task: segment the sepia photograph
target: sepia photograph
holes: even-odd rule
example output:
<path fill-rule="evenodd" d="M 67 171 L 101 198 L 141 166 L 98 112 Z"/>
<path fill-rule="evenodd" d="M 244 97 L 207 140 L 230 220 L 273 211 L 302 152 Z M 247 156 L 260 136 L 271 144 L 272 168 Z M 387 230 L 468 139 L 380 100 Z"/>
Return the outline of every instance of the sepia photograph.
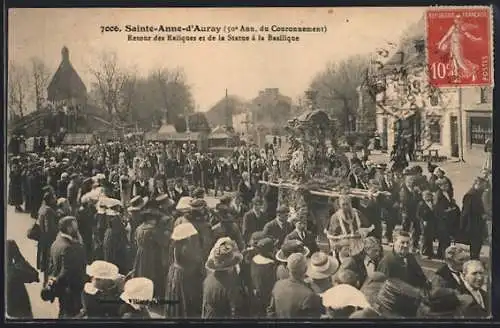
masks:
<path fill-rule="evenodd" d="M 9 322 L 57 319 L 105 320 L 257 319 L 261 320 L 430 319 L 466 320 L 491 318 L 493 91 L 493 9 L 487 6 L 423 7 L 211 8 L 9 8 L 7 13 L 6 108 L 5 222 L 5 316 Z"/>

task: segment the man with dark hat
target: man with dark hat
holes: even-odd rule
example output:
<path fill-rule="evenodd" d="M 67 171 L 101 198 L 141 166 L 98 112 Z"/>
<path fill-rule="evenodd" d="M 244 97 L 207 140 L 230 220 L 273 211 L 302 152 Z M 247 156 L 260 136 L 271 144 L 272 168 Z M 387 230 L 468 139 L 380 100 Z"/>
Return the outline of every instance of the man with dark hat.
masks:
<path fill-rule="evenodd" d="M 243 238 L 238 226 L 234 221 L 234 217 L 230 212 L 229 206 L 219 204 L 217 208 L 219 216 L 220 222 L 216 224 L 212 227 L 213 235 L 214 240 L 216 241 L 224 237 L 230 237 L 237 245 L 239 250 L 244 250 L 244 243 Z"/>
<path fill-rule="evenodd" d="M 417 206 L 420 201 L 421 197 L 416 190 L 416 181 L 414 176 L 409 175 L 405 177 L 405 182 L 400 191 L 400 209 L 401 221 L 403 230 L 407 231 L 411 231 L 412 227 L 420 236 L 420 222 L 418 222 L 416 214 L 417 214 Z M 417 236 L 413 240 L 413 245 L 414 249 L 418 249 L 418 244 L 419 240 Z"/>
<path fill-rule="evenodd" d="M 82 306 L 81 297 L 86 277 L 85 276 L 87 262 L 84 247 L 79 237 L 77 222 L 75 217 L 68 216 L 63 218 L 59 221 L 59 233 L 50 250 L 50 276 L 48 286 L 55 288 L 57 297 L 59 298 L 59 318 L 71 318 L 75 316 L 79 313 Z"/>
<path fill-rule="evenodd" d="M 276 269 L 276 276 L 277 280 L 287 279 L 290 275 L 287 267 L 287 263 L 288 259 L 292 254 L 297 253 L 302 253 L 306 258 L 310 255 L 310 250 L 306 247 L 304 245 L 301 241 L 297 240 L 287 240 L 283 244 L 276 254 L 275 257 L 279 263 Z M 276 248 L 276 240 L 273 240 L 273 241 Z"/>
<path fill-rule="evenodd" d="M 307 267 L 307 261 L 305 255 L 298 253 L 294 253 L 289 256 L 287 262 L 287 267 L 290 274 L 289 278 L 277 281 L 271 293 L 271 301 L 267 311 L 268 318 L 292 319 L 315 318 L 320 318 L 322 310 L 321 298 L 309 287 L 303 282 L 306 277 Z"/>
<path fill-rule="evenodd" d="M 37 269 L 44 273 L 43 284 L 47 283 L 49 271 L 50 257 L 50 250 L 53 243 L 56 238 L 58 231 L 57 223 L 58 225 L 57 215 L 55 211 L 56 200 L 53 194 L 49 193 L 45 193 L 43 197 L 43 201 L 38 212 L 38 219 L 37 223 L 40 227 L 40 237 L 37 244 Z"/>
<path fill-rule="evenodd" d="M 482 194 L 485 187 L 485 181 L 482 177 L 477 177 L 474 182 L 472 188 L 464 195 L 462 203 L 462 210 L 459 233 L 466 243 L 470 245 L 470 253 L 471 259 L 480 259 L 480 253 L 483 241 L 487 236 L 486 222 L 487 216 L 482 199 Z"/>
<path fill-rule="evenodd" d="M 198 232 L 198 237 L 200 242 L 201 248 L 201 252 L 200 256 L 204 259 L 206 259 L 213 245 L 213 232 L 209 222 L 208 221 L 206 215 L 206 201 L 202 199 L 192 199 L 189 205 L 190 207 L 189 212 L 183 216 L 178 218 L 174 223 L 174 227 L 182 223 L 189 223 L 193 224 Z"/>
<path fill-rule="evenodd" d="M 294 230 L 291 224 L 288 220 L 289 209 L 285 206 L 280 206 L 277 211 L 277 217 L 273 220 L 269 222 L 265 225 L 263 230 L 266 235 L 272 238 L 277 241 L 277 246 L 280 247 L 288 234 L 289 234 Z"/>
<path fill-rule="evenodd" d="M 242 228 L 243 239 L 247 245 L 249 245 L 251 236 L 255 232 L 263 230 L 265 225 L 268 221 L 263 215 L 263 201 L 259 198 L 255 198 L 252 205 L 252 209 L 245 213 L 243 217 Z"/>
<path fill-rule="evenodd" d="M 264 317 L 266 314 L 266 310 L 269 299 L 270 299 L 272 290 L 276 281 L 276 275 L 270 275 L 269 272 L 276 272 L 276 263 L 273 257 L 274 247 L 274 242 L 270 237 L 265 237 L 258 241 L 256 246 L 257 254 L 251 259 L 250 266 L 250 272 L 253 288 L 251 292 L 252 298 L 252 309 L 257 317 Z"/>

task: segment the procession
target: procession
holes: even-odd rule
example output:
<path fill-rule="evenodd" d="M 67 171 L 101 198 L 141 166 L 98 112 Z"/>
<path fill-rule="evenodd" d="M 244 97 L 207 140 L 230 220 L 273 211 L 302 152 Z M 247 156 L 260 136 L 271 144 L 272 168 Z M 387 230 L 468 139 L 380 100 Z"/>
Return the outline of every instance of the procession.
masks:
<path fill-rule="evenodd" d="M 491 317 L 492 167 L 492 89 L 480 85 L 463 92 L 461 88 L 442 89 L 426 84 L 424 37 L 425 11 L 417 12 L 416 34 L 389 51 L 376 51 L 368 62 L 353 55 L 315 74 L 297 101 L 281 93 L 280 88 L 266 86 L 248 103 L 227 94 L 205 111 L 193 104 L 201 85 L 212 93 L 215 87 L 201 77 L 195 88 L 187 84 L 181 71 L 153 68 L 147 77 L 122 71 L 115 57 L 91 69 L 90 92 L 70 62 L 69 48 L 63 45 L 58 68 L 46 82 L 47 97 L 38 97 L 31 112 L 23 112 L 19 82 L 9 86 L 18 96 L 9 112 L 6 172 L 6 315 L 7 319 L 140 320 L 295 319 L 299 320 L 412 319 L 478 319 Z M 72 59 L 81 60 L 80 53 L 74 50 Z M 411 53 L 405 60 L 398 48 Z M 281 85 L 295 79 L 282 77 Z M 375 68 L 373 61 L 388 66 Z"/>

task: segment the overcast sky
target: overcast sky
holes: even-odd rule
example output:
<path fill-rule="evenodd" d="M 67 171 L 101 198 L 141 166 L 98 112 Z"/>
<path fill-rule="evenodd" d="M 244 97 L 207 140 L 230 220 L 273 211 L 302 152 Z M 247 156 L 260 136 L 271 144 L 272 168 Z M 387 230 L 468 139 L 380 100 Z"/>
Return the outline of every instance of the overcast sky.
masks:
<path fill-rule="evenodd" d="M 8 18 L 9 60 L 21 64 L 27 63 L 30 57 L 37 56 L 43 59 L 53 73 L 61 60 L 61 49 L 65 44 L 69 49 L 71 62 L 89 89 L 91 79 L 89 68 L 101 51 L 116 51 L 122 65 L 135 67 L 139 73 L 145 75 L 152 69 L 159 66 L 183 68 L 191 86 L 195 101 L 201 111 L 207 110 L 224 96 L 226 87 L 229 93 L 248 99 L 255 97 L 260 89 L 271 87 L 279 88 L 282 93 L 295 99 L 305 91 L 314 75 L 323 69 L 328 62 L 341 60 L 355 54 L 369 53 L 377 48 L 398 40 L 403 30 L 420 19 L 424 13 L 424 8 L 357 8 L 263 8 L 241 9 L 237 8 L 183 9 L 179 8 L 141 9 L 102 8 L 76 9 L 10 9 Z M 177 42 L 127 42 L 127 31 L 102 33 L 99 26 L 120 25 L 123 29 L 126 24 L 159 25 L 173 26 L 194 24 L 215 26 L 236 25 L 327 26 L 327 33 L 287 33 L 300 36 L 300 41 L 295 43 L 279 42 L 204 42 L 181 43 Z"/>

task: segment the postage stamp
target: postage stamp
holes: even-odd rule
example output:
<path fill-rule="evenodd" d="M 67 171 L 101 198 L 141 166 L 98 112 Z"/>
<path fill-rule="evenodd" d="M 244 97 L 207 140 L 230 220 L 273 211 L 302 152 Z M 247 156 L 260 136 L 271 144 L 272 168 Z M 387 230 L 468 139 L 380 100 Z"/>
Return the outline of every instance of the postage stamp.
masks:
<path fill-rule="evenodd" d="M 430 83 L 437 87 L 458 86 L 490 86 L 493 80 L 492 75 L 492 64 L 491 7 L 463 7 L 461 8 L 434 8 L 427 10 L 426 15 L 427 57 Z"/>

